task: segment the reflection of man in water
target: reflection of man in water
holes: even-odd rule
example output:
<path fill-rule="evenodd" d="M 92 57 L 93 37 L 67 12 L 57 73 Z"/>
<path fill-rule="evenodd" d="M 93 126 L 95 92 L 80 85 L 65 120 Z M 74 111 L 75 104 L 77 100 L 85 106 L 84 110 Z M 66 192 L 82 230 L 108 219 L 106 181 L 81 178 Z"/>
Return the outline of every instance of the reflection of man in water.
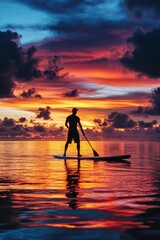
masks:
<path fill-rule="evenodd" d="M 64 156 L 66 155 L 67 147 L 68 149 L 68 144 L 71 144 L 73 138 L 74 140 L 74 142 L 77 143 L 77 150 L 78 156 L 81 156 L 80 151 L 80 139 L 79 134 L 77 128 L 77 126 L 79 126 L 83 134 L 84 134 L 84 132 L 82 126 L 80 122 L 80 118 L 77 116 L 76 115 L 78 110 L 77 108 L 73 108 L 72 111 L 72 115 L 69 115 L 66 119 L 65 126 L 69 129 L 68 133 L 68 137 L 67 141 L 65 145 Z"/>
<path fill-rule="evenodd" d="M 20 220 L 21 222 L 20 215 L 19 217 L 20 212 L 18 209 L 14 208 L 14 204 L 13 202 L 14 196 L 13 198 L 14 193 L 11 191 L 8 190 L 0 192 L 0 232 L 1 230 L 18 229 L 20 226 Z M 4 184 L 6 180 L 4 178 Z M 11 184 L 11 181 L 7 182 Z M 1 179 L 2 181 L 3 184 L 3 179 Z"/>
<path fill-rule="evenodd" d="M 77 209 L 79 204 L 78 191 L 79 187 L 80 173 L 80 160 L 78 160 L 77 165 L 78 166 L 71 167 L 70 164 L 67 164 L 67 160 L 65 160 L 65 165 L 67 176 L 66 181 L 66 185 L 67 189 L 66 196 L 68 199 L 69 208 L 70 206 L 73 209 Z"/>

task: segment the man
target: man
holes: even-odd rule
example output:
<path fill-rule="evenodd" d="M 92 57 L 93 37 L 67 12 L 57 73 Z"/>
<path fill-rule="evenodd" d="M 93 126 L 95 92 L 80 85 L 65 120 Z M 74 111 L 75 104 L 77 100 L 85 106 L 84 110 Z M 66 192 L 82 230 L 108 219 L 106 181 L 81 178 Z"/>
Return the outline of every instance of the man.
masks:
<path fill-rule="evenodd" d="M 66 156 L 66 152 L 68 148 L 68 144 L 71 144 L 73 138 L 74 141 L 77 145 L 77 152 L 78 156 L 81 156 L 80 151 L 80 139 L 79 134 L 77 128 L 77 126 L 79 126 L 84 136 L 84 132 L 82 126 L 80 122 L 80 118 L 77 116 L 76 115 L 78 110 L 77 108 L 73 108 L 72 111 L 72 115 L 69 115 L 66 119 L 65 126 L 69 129 L 68 132 L 68 136 L 67 141 L 65 145 L 64 154 L 63 156 Z"/>

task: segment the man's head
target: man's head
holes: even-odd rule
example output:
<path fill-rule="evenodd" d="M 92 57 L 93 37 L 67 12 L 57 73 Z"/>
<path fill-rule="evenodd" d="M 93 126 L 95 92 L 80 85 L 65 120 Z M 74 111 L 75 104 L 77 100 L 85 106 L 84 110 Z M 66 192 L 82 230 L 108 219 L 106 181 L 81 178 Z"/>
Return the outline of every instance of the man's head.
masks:
<path fill-rule="evenodd" d="M 76 114 L 78 110 L 77 108 L 73 108 L 72 111 L 73 114 Z"/>

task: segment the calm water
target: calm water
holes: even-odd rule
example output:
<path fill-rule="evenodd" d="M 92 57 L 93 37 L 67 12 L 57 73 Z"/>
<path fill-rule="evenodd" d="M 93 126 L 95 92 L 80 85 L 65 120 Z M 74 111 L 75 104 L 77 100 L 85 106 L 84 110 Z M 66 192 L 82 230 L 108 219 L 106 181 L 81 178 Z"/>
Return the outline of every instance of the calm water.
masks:
<path fill-rule="evenodd" d="M 160 142 L 117 141 L 97 142 L 91 142 L 95 150 L 101 155 L 132 154 L 131 164 L 123 163 L 109 163 L 102 161 L 98 162 L 83 160 L 79 163 L 75 160 L 60 160 L 52 158 L 53 154 L 63 154 L 64 142 L 39 141 L 25 142 L 0 142 L 0 239 L 11 240 L 35 239 L 42 240 L 58 239 L 61 240 L 105 240 L 109 240 L 160 239 Z M 81 146 L 82 150 L 82 154 L 88 156 L 93 154 L 87 142 L 82 142 Z M 76 147 L 73 143 L 69 149 L 68 154 L 76 154 Z"/>

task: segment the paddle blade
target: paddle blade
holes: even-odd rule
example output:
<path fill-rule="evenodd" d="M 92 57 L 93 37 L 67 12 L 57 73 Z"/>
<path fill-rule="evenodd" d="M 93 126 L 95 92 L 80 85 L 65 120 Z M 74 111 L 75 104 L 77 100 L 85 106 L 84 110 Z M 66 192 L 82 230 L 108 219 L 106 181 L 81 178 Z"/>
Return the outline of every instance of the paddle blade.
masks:
<path fill-rule="evenodd" d="M 99 156 L 99 155 L 93 148 L 93 152 L 94 156 Z"/>

